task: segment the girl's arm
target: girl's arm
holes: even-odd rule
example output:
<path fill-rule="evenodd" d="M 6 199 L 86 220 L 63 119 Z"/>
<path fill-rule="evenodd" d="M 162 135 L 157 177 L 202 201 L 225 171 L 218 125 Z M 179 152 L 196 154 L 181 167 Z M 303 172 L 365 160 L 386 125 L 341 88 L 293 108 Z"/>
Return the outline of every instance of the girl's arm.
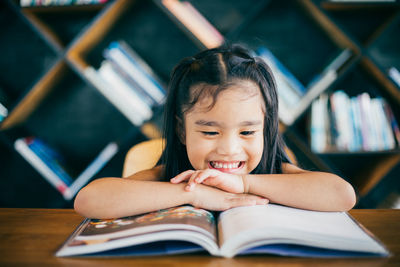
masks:
<path fill-rule="evenodd" d="M 213 210 L 224 210 L 231 207 L 247 205 L 262 204 L 267 202 L 260 197 L 247 194 L 235 194 L 226 192 L 216 188 L 205 186 L 201 186 L 190 192 L 184 190 L 185 183 L 177 184 L 172 184 L 168 182 L 161 182 L 157 181 L 162 173 L 162 168 L 158 167 L 153 169 L 140 172 L 133 175 L 127 178 L 104 178 L 95 180 L 82 189 L 78 194 L 75 200 L 74 205 L 75 211 L 86 217 L 93 218 L 116 218 L 134 215 L 185 204 L 191 204 L 198 207 Z"/>
<path fill-rule="evenodd" d="M 353 188 L 350 184 L 340 177 L 334 174 L 322 172 L 313 172 L 303 170 L 291 164 L 283 164 L 283 174 L 257 175 L 246 175 L 242 176 L 245 192 L 266 197 L 272 202 L 294 207 L 313 210 L 326 211 L 346 211 L 351 209 L 356 203 L 356 196 Z"/>
<path fill-rule="evenodd" d="M 305 171 L 291 164 L 283 163 L 283 174 L 259 174 L 235 175 L 221 172 L 214 169 L 210 169 L 194 171 L 186 175 L 182 173 L 170 181 L 176 185 L 184 181 L 189 181 L 184 190 L 189 191 L 194 190 L 196 184 L 203 184 L 221 189 L 233 193 L 247 193 L 256 195 L 267 198 L 271 202 L 299 208 L 323 211 L 345 211 L 350 209 L 355 205 L 356 197 L 353 187 L 347 182 L 338 176 L 330 173 Z"/>

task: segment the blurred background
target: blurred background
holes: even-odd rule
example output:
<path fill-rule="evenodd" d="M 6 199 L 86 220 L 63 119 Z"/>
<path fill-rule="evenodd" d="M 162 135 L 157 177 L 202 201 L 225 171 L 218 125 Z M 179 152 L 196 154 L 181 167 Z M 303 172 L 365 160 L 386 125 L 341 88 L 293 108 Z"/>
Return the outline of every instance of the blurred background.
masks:
<path fill-rule="evenodd" d="M 186 1 L 170 0 L 129 0 L 58 1 L 5 0 L 0 2 L 0 49 L 3 53 L 0 65 L 0 207 L 71 208 L 77 191 L 91 180 L 106 176 L 121 177 L 126 152 L 135 144 L 161 136 L 163 106 L 171 69 L 182 59 L 204 49 L 214 47 L 226 42 L 246 45 L 271 66 L 277 80 L 280 105 L 280 130 L 289 148 L 293 151 L 300 166 L 306 169 L 334 172 L 349 181 L 356 189 L 358 197 L 357 208 L 399 208 L 400 166 L 400 12 L 399 1 L 277 0 L 190 0 Z"/>

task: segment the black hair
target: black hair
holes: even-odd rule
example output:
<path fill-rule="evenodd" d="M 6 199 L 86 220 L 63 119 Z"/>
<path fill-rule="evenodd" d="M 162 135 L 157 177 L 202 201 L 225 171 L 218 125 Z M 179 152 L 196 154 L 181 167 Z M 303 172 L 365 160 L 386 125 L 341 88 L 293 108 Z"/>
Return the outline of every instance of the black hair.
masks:
<path fill-rule="evenodd" d="M 282 173 L 282 162 L 289 162 L 284 149 L 285 145 L 279 133 L 278 106 L 278 100 L 274 78 L 270 69 L 261 58 L 253 56 L 251 52 L 241 45 L 224 45 L 220 47 L 206 50 L 191 57 L 184 58 L 173 70 L 169 85 L 165 109 L 164 126 L 163 136 L 166 143 L 164 151 L 159 163 L 164 164 L 164 174 L 163 179 L 167 180 L 186 170 L 193 168 L 188 159 L 186 147 L 181 141 L 179 134 L 180 129 L 184 131 L 184 113 L 190 111 L 200 98 L 207 96 L 212 96 L 214 105 L 220 92 L 228 88 L 230 84 L 241 81 L 251 81 L 258 85 L 260 92 L 265 103 L 264 110 L 264 148 L 261 160 L 257 166 L 251 173 L 256 174 Z M 204 84 L 201 90 L 192 90 L 195 86 Z"/>

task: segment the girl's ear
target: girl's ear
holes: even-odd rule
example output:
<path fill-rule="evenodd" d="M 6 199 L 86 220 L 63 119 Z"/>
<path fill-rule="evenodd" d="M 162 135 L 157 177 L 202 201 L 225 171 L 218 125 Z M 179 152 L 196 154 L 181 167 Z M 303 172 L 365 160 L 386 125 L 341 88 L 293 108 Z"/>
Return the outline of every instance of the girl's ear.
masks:
<path fill-rule="evenodd" d="M 176 116 L 177 123 L 176 126 L 176 133 L 180 141 L 183 145 L 186 145 L 186 141 L 185 140 L 186 138 L 184 124 L 182 119 Z"/>

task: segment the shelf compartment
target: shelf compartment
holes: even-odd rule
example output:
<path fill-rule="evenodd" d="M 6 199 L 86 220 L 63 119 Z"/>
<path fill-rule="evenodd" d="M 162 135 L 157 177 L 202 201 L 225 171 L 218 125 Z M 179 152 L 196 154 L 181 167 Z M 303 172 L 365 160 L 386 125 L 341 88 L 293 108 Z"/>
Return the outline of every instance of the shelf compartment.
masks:
<path fill-rule="evenodd" d="M 8 108 L 11 111 L 18 102 L 36 83 L 39 77 L 43 77 L 47 71 L 49 71 L 59 59 L 57 53 L 37 34 L 35 30 L 26 19 L 11 2 L 1 1 L 0 6 L 0 23 L 5 26 L 0 29 L 0 38 L 1 36 L 0 49 L 4 55 L 0 63 L 0 85 L 4 90 L 10 104 Z"/>

